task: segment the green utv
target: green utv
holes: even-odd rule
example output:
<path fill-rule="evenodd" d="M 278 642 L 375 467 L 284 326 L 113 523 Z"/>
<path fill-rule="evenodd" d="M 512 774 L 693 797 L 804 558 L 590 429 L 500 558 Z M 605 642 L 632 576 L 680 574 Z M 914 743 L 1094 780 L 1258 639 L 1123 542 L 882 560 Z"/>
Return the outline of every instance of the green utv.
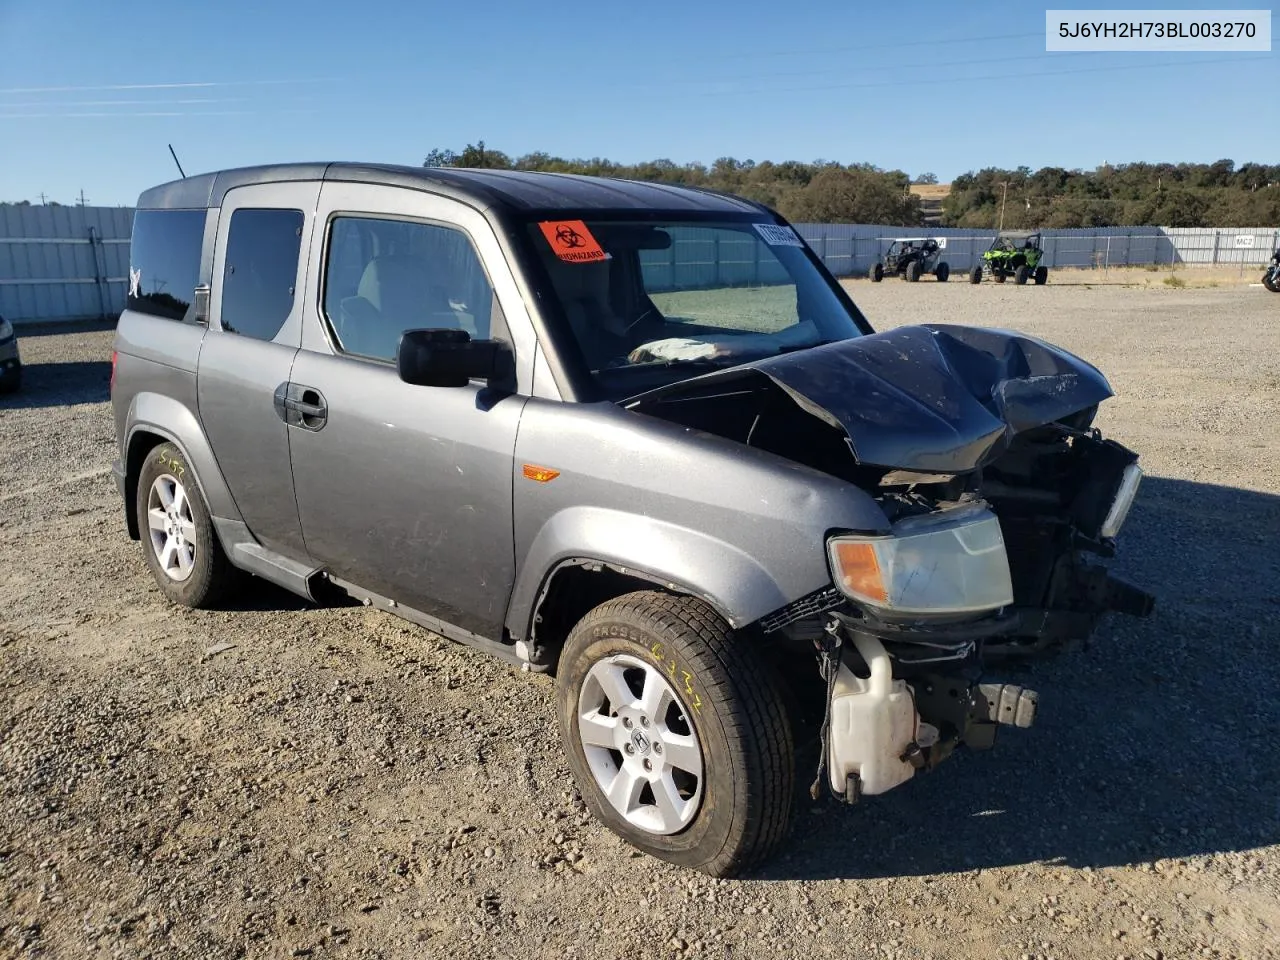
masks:
<path fill-rule="evenodd" d="M 1041 264 L 1044 255 L 1040 234 L 1027 231 L 1010 231 L 999 233 L 987 251 L 983 253 L 981 262 L 974 266 L 970 274 L 970 282 L 974 284 L 980 283 L 984 274 L 988 274 L 998 283 L 1004 283 L 1010 276 L 1016 284 L 1023 285 L 1031 278 L 1037 286 L 1047 283 L 1048 266 Z"/>

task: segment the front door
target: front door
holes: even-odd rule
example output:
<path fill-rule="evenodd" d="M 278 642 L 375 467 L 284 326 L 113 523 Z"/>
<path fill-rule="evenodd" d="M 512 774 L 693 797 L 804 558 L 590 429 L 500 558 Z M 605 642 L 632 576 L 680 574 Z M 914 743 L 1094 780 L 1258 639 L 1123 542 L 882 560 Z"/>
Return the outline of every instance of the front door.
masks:
<path fill-rule="evenodd" d="M 478 380 L 457 389 L 414 386 L 399 380 L 394 362 L 401 331 L 418 328 L 464 328 L 476 339 L 502 335 L 502 311 L 466 223 L 474 230 L 485 225 L 475 212 L 453 201 L 425 194 L 339 183 L 323 187 L 314 244 L 325 256 L 316 327 L 323 335 L 305 344 L 294 361 L 290 387 L 303 404 L 298 421 L 289 427 L 294 482 L 306 545 L 312 558 L 341 578 L 478 635 L 498 640 L 514 575 L 512 505 L 513 464 L 516 432 L 524 397 L 496 392 Z"/>
<path fill-rule="evenodd" d="M 266 547 L 299 560 L 306 556 L 293 487 L 286 426 L 278 391 L 286 384 L 301 340 L 302 303 L 311 223 L 319 190 L 319 182 L 253 185 L 228 191 L 221 207 L 215 247 L 209 329 L 201 348 L 197 376 L 197 397 L 200 418 L 220 469 L 249 531 Z"/>

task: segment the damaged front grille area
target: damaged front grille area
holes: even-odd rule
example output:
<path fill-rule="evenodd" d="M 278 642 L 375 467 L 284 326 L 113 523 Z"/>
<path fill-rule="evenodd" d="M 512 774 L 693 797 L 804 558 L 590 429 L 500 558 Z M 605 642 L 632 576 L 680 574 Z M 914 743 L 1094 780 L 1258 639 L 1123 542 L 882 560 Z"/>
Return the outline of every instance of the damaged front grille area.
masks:
<path fill-rule="evenodd" d="M 832 585 L 809 594 L 788 604 L 774 612 L 760 619 L 759 624 L 763 633 L 769 634 L 798 621 L 809 617 L 813 617 L 839 606 L 844 600 L 842 594 Z"/>

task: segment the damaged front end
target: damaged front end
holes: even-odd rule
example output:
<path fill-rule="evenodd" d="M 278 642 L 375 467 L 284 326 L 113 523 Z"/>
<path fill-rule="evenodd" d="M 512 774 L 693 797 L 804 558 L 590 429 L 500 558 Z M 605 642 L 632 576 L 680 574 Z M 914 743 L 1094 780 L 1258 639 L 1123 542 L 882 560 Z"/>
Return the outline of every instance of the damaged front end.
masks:
<path fill-rule="evenodd" d="M 1038 708 L 1035 692 L 985 679 L 984 668 L 993 661 L 1041 656 L 1086 642 L 1107 611 L 1146 617 L 1155 602 L 1149 594 L 1115 577 L 1098 560 L 1110 557 L 1142 477 L 1136 454 L 1091 427 L 1098 405 L 1112 394 L 1099 371 L 1065 351 L 1017 333 L 948 326 L 915 326 L 826 345 L 716 372 L 635 398 L 629 408 L 756 446 L 855 483 L 873 496 L 884 510 L 888 530 L 831 532 L 827 545 L 834 585 L 765 617 L 760 629 L 814 645 L 827 686 L 823 760 L 828 785 L 846 800 L 885 791 L 945 758 L 958 744 L 989 748 L 999 725 L 1030 726 Z"/>

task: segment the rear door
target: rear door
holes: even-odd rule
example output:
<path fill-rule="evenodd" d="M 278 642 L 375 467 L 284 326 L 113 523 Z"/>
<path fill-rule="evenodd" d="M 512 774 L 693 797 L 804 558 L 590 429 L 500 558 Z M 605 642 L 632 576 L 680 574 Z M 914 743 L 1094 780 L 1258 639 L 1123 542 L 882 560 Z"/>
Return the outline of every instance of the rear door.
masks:
<path fill-rule="evenodd" d="M 292 480 L 284 395 L 299 345 L 310 230 L 319 191 L 319 182 L 251 185 L 228 191 L 221 209 L 216 239 L 209 328 L 200 353 L 197 380 L 199 414 L 218 464 L 249 531 L 267 548 L 299 560 L 306 556 Z"/>
<path fill-rule="evenodd" d="M 289 428 L 294 481 L 308 553 L 337 576 L 485 638 L 499 639 L 514 575 L 512 505 L 513 466 L 516 431 L 532 370 L 532 345 L 512 341 L 505 318 L 517 311 L 527 329 L 524 307 L 491 228 L 478 212 L 456 201 L 418 191 L 327 181 L 322 189 L 313 247 L 323 256 L 321 289 L 306 305 L 318 313 L 307 325 L 290 383 L 305 408 L 303 417 Z M 522 391 L 504 394 L 479 381 L 453 388 L 415 386 L 399 380 L 394 362 L 400 334 L 405 328 L 463 328 L 476 339 L 495 337 L 513 342 Z"/>

